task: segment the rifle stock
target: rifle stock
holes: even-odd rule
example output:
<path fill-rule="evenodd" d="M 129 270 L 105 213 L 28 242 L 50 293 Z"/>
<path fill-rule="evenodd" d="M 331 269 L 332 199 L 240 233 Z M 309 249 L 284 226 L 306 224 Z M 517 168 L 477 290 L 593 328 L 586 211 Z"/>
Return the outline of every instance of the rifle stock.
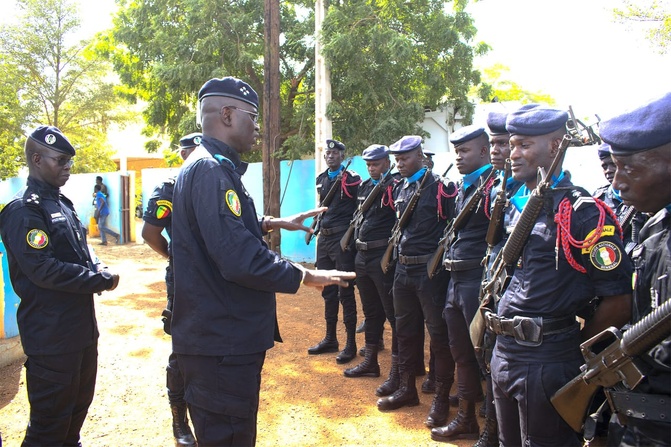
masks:
<path fill-rule="evenodd" d="M 350 165 L 352 161 L 351 157 L 347 162 L 343 170 L 341 170 L 334 180 L 334 182 L 328 192 L 324 199 L 320 202 L 319 207 L 328 207 L 332 201 L 340 185 L 340 181 Z M 322 218 L 324 213 L 320 213 L 320 214 L 314 217 L 311 226 L 312 232 L 306 233 L 305 237 L 305 241 L 308 246 L 315 235 L 316 236 L 319 232 L 320 227 Z"/>

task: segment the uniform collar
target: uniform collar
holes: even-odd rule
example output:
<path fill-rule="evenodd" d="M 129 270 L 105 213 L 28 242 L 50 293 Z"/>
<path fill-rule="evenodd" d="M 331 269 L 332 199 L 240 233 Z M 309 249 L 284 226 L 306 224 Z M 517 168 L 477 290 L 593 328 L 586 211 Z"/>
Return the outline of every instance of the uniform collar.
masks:
<path fill-rule="evenodd" d="M 33 177 L 29 176 L 27 180 L 27 189 L 33 191 L 37 191 L 38 195 L 43 198 L 58 199 L 60 196 L 60 188 L 54 187 L 48 184 Z"/>
<path fill-rule="evenodd" d="M 470 173 L 463 176 L 462 181 L 464 191 L 474 184 L 480 176 L 490 168 L 493 166 L 490 164 L 486 164 L 486 165 Z"/>
<path fill-rule="evenodd" d="M 406 184 L 409 185 L 417 181 L 424 176 L 425 172 L 427 171 L 427 167 L 422 167 L 422 168 L 412 175 L 406 178 Z"/>
<path fill-rule="evenodd" d="M 239 153 L 234 150 L 224 142 L 209 136 L 203 136 L 202 141 L 203 145 L 213 157 L 223 164 L 226 164 L 232 167 L 238 174 L 242 175 L 247 171 L 248 163 L 241 161 Z"/>
<path fill-rule="evenodd" d="M 326 171 L 329 178 L 331 180 L 335 179 L 340 172 L 343 171 L 344 167 L 341 163 L 341 166 L 336 171 L 332 171 L 329 169 Z"/>
<path fill-rule="evenodd" d="M 521 212 L 523 210 L 527 203 L 531 194 L 532 193 L 524 183 L 510 200 L 517 210 Z M 554 176 L 552 178 L 553 182 L 551 187 L 554 188 L 561 182 L 566 178 L 565 171 L 563 171 L 558 177 Z"/>

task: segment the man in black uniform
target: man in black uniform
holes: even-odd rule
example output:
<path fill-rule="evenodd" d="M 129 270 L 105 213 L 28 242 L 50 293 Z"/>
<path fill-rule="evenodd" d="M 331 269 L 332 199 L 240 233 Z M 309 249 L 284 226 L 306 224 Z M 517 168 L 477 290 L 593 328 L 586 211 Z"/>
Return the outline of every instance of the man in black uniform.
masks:
<path fill-rule="evenodd" d="M 320 174 L 316 179 L 317 191 L 321 204 L 332 187 L 338 188 L 328 206 L 328 210 L 323 213 L 318 231 L 316 265 L 317 269 L 334 269 L 344 271 L 354 271 L 355 252 L 353 248 L 343 251 L 340 246 L 340 240 L 348 228 L 357 205 L 357 191 L 362 178 L 349 169 L 338 180 L 338 174 L 345 170 L 343 163 L 346 146 L 337 140 L 326 140 L 327 146 L 324 156 L 328 169 Z M 354 288 L 354 283 L 350 282 L 346 287 L 330 286 L 323 289 L 322 293 L 325 309 L 326 335 L 320 342 L 308 349 L 308 354 L 313 355 L 338 351 L 339 345 L 336 334 L 336 329 L 338 318 L 339 302 L 342 306 L 347 339 L 345 347 L 336 357 L 336 362 L 340 364 L 349 363 L 357 354 L 356 337 L 356 327 L 357 315 Z M 333 185 L 336 180 L 340 183 Z"/>
<path fill-rule="evenodd" d="M 379 377 L 380 370 L 377 358 L 378 346 L 386 319 L 390 322 L 392 339 L 392 363 L 389 379 L 376 390 L 377 395 L 389 395 L 398 388 L 398 350 L 396 337 L 395 320 L 391 290 L 393 279 L 393 271 L 383 272 L 380 263 L 396 220 L 392 191 L 400 175 L 390 173 L 389 148 L 383 145 L 372 145 L 363 151 L 362 157 L 366 164 L 370 178 L 359 185 L 358 192 L 359 208 L 365 202 L 378 184 L 382 181 L 381 189 L 375 192 L 375 199 L 363 215 L 361 224 L 355 230 L 355 234 L 357 286 L 360 294 L 365 320 L 365 358 L 361 363 L 344 371 L 345 377 Z"/>
<path fill-rule="evenodd" d="M 267 248 L 262 235 L 278 229 L 311 231 L 302 221 L 325 210 L 317 209 L 284 219 L 268 216 L 258 219 L 253 201 L 240 180 L 248 165 L 240 160 L 240 155 L 251 150 L 259 133 L 257 93 L 247 83 L 232 77 L 207 80 L 198 94 L 203 133 L 201 144 L 185 162 L 176 180 L 173 197 L 172 244 L 175 284 L 175 297 L 171 329 L 173 345 L 184 380 L 185 395 L 199 447 L 232 445 L 250 446 L 255 444 L 261 375 L 266 351 L 274 345 L 273 340 L 281 341 L 277 324 L 275 292 L 295 293 L 301 284 L 318 287 L 334 284 L 343 285 L 356 274 L 335 271 L 307 270 L 284 259 Z"/>
<path fill-rule="evenodd" d="M 549 397 L 578 373 L 582 360 L 579 348 L 581 340 L 590 337 L 609 326 L 620 327 L 629 320 L 631 297 L 631 265 L 625 253 L 611 211 L 598 203 L 583 189 L 573 186 L 560 164 L 552 174 L 552 188 L 533 224 L 510 282 L 498 304 L 497 314 L 486 314 L 487 327 L 497 335 L 491 366 L 500 443 L 504 445 L 579 445 L 578 438 L 552 406 Z M 539 106 L 517 110 L 507 116 L 506 127 L 510 133 L 512 172 L 515 179 L 525 183 L 511 199 L 514 210 L 512 225 L 522 225 L 520 217 L 530 199 L 530 193 L 537 185 L 538 167 L 549 169 L 560 147 L 568 117 L 566 112 Z M 603 298 L 593 317 L 581 332 L 575 314 L 595 295 Z"/>
<path fill-rule="evenodd" d="M 80 446 L 80 431 L 94 395 L 97 370 L 97 341 L 99 337 L 92 294 L 117 288 L 119 276 L 106 270 L 97 271 L 90 254 L 84 229 L 70 200 L 60 194 L 60 189 L 69 179 L 75 149 L 57 127 L 40 126 L 31 133 L 25 144 L 25 155 L 29 170 L 27 187 L 20 197 L 10 202 L 0 213 L 0 234 L 7 250 L 10 277 L 14 290 L 21 299 L 17 312 L 18 327 L 24 352 L 28 356 L 25 365 L 30 419 L 22 446 Z"/>
<path fill-rule="evenodd" d="M 171 238 L 172 202 L 175 178 L 173 177 L 156 187 L 148 201 L 147 208 L 143 217 L 142 237 L 152 249 L 168 260 L 165 277 L 167 293 L 167 305 L 162 314 L 165 333 L 170 334 L 174 294 L 174 284 L 173 265 L 169 241 L 163 236 L 163 229 Z M 186 402 L 184 398 L 184 381 L 180 371 L 175 353 L 171 353 L 166 371 L 166 380 L 167 390 L 172 416 L 172 425 L 176 446 L 195 446 L 195 440 L 188 423 Z M 199 133 L 192 133 L 181 138 L 179 149 L 181 159 L 186 160 L 193 150 L 199 145 L 203 135 Z"/>
<path fill-rule="evenodd" d="M 479 295 L 483 268 L 481 264 L 487 248 L 485 238 L 489 225 L 491 199 L 495 178 L 490 176 L 493 170 L 490 160 L 489 149 L 489 138 L 484 128 L 476 125 L 470 125 L 460 129 L 450 136 L 450 141 L 454 146 L 457 170 L 464 176 L 458 185 L 459 191 L 456 201 L 455 215 L 461 213 L 467 202 L 481 185 L 485 186 L 482 196 L 465 225 L 455 236 L 454 240 L 447 249 L 442 264 L 450 274 L 450 282 L 447 293 L 446 305 L 443 314 L 447 325 L 451 352 L 457 367 L 459 410 L 455 419 L 445 426 L 446 419 L 429 421 L 434 428 L 431 435 L 433 440 L 446 441 L 457 438 L 478 438 L 479 428 L 475 412 L 476 401 L 482 399 L 482 389 L 480 381 L 480 369 L 470 337 L 469 326 L 479 306 Z M 450 390 L 437 388 L 436 393 L 444 393 L 447 397 Z"/>
<path fill-rule="evenodd" d="M 634 307 L 632 321 L 636 323 L 671 297 L 671 92 L 642 106 L 602 122 L 600 126 L 600 136 L 611 148 L 612 155 L 617 168 L 612 185 L 619 191 L 624 202 L 642 212 L 657 213 L 646 222 L 640 234 L 641 242 L 633 251 L 635 271 Z M 634 389 L 625 391 L 611 390 L 607 392 L 625 429 L 620 444 L 626 446 L 671 446 L 671 423 L 668 416 L 671 410 L 671 336 L 634 361 L 645 377 Z"/>
<path fill-rule="evenodd" d="M 420 196 L 406 225 L 403 229 L 398 246 L 393 287 L 393 300 L 395 312 L 399 357 L 399 371 L 401 378 L 399 389 L 391 395 L 378 400 L 378 409 L 382 411 L 394 410 L 406 406 L 418 405 L 419 401 L 415 381 L 415 374 L 422 361 L 423 321 L 429 333 L 431 346 L 435 359 L 435 382 L 449 391 L 454 379 L 454 362 L 450 352 L 447 328 L 442 316 L 449 277 L 448 271 L 442 271 L 430 279 L 427 270 L 427 263 L 436 249 L 446 226 L 447 220 L 454 218 L 454 199 L 457 194 L 456 186 L 433 173 L 425 166 L 420 136 L 405 136 L 390 146 L 390 151 L 395 157 L 398 171 L 404 179 L 395 190 L 395 205 L 398 217 L 402 216 L 411 198 L 423 183 Z M 448 396 L 436 393 L 427 420 L 445 419 L 449 408 Z"/>

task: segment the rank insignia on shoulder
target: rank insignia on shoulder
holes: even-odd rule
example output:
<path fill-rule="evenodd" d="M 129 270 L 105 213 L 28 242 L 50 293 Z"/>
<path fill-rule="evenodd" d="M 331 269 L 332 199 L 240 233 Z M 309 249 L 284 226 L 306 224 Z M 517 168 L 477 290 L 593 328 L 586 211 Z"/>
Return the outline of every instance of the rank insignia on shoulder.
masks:
<path fill-rule="evenodd" d="M 594 198 L 590 196 L 580 196 L 574 201 L 573 206 L 574 211 L 577 211 L 582 205 L 587 204 L 594 204 L 595 202 Z"/>
<path fill-rule="evenodd" d="M 156 202 L 158 206 L 155 213 L 157 218 L 159 219 L 163 219 L 169 217 L 171 213 L 172 209 L 172 204 L 170 201 L 164 200 L 159 200 Z"/>
<path fill-rule="evenodd" d="M 235 216 L 240 217 L 241 215 L 241 204 L 239 198 L 237 194 L 234 190 L 231 189 L 226 191 L 225 196 L 225 200 L 227 205 L 230 210 Z"/>
<path fill-rule="evenodd" d="M 26 240 L 29 246 L 36 249 L 43 249 L 48 245 L 49 239 L 47 235 L 43 230 L 37 229 L 32 229 L 27 233 Z"/>
<path fill-rule="evenodd" d="M 590 255 L 590 261 L 598 270 L 605 271 L 609 271 L 618 267 L 622 259 L 622 255 L 618 246 L 609 241 L 599 241 L 592 249 Z"/>

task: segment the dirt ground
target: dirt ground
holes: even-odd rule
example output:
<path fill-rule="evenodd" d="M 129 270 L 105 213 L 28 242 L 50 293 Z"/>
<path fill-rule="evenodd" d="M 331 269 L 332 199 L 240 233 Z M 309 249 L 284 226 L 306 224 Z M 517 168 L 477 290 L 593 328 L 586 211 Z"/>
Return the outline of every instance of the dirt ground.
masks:
<path fill-rule="evenodd" d="M 383 414 L 377 410 L 374 390 L 386 377 L 390 363 L 390 352 L 388 348 L 380 353 L 381 378 L 345 378 L 341 370 L 359 363 L 361 356 L 345 367 L 335 362 L 335 353 L 308 357 L 306 349 L 322 338 L 324 329 L 322 298 L 317 290 L 303 287 L 297 295 L 278 295 L 278 316 L 284 341 L 268 352 L 263 375 L 258 427 L 258 446 L 470 446 L 475 441 L 457 441 L 453 444 L 436 443 L 430 439 L 430 430 L 423 425 L 431 403 L 431 396 L 420 395 L 421 405 Z M 165 368 L 171 348 L 171 339 L 163 332 L 160 314 L 165 304 L 165 287 L 163 279 L 166 262 L 146 245 L 132 243 L 121 246 L 94 246 L 100 258 L 122 276 L 117 289 L 96 298 L 98 323 L 100 327 L 98 380 L 95 397 L 82 431 L 84 447 L 148 446 L 153 447 L 173 445 L 170 414 L 165 387 Z M 3 445 L 9 447 L 20 446 L 28 419 L 28 407 L 25 385 L 25 375 L 21 360 L 0 370 L 0 433 Z M 344 327 L 339 323 L 338 336 L 342 346 L 345 340 Z M 385 343 L 390 346 L 390 330 L 385 330 Z M 363 334 L 357 334 L 357 343 L 363 344 Z M 364 317 L 359 307 L 359 322 Z M 417 378 L 417 386 L 421 385 L 422 378 Z M 451 418 L 457 413 L 453 408 Z"/>

